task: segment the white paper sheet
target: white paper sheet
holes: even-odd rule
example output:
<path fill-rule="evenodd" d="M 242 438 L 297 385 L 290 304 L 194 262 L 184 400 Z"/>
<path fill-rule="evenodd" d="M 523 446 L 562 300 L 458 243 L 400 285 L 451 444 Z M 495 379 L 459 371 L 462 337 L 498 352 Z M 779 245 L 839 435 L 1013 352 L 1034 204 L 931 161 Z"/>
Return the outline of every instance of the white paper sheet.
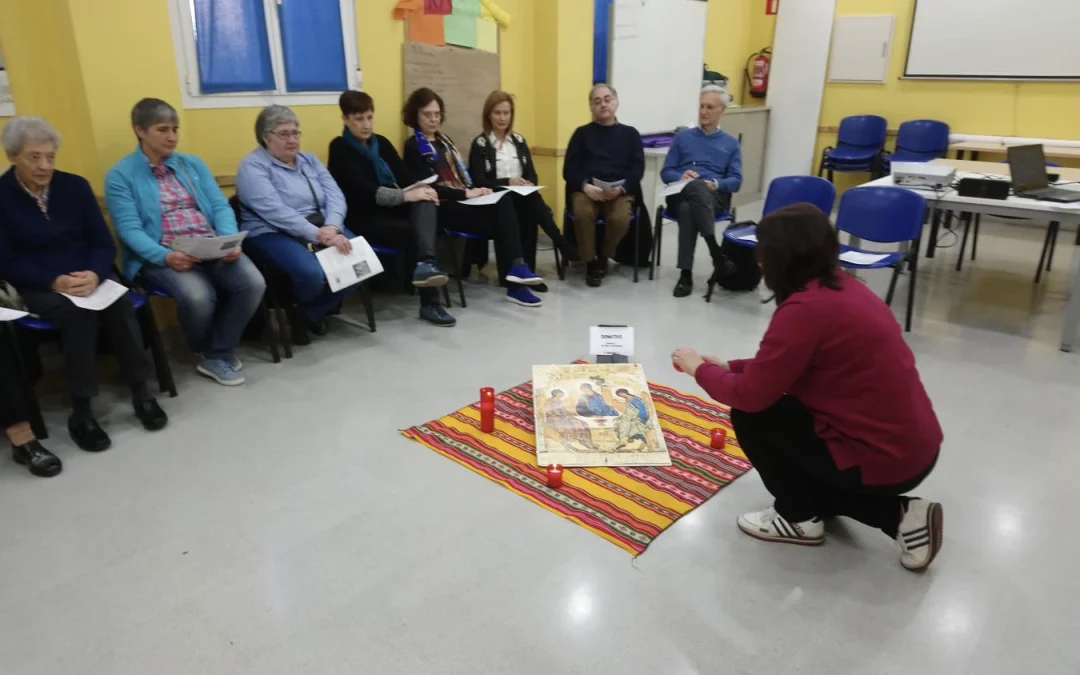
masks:
<path fill-rule="evenodd" d="M 224 257 L 241 244 L 247 235 L 246 231 L 232 235 L 213 237 L 192 237 L 184 236 L 175 238 L 170 245 L 172 250 L 185 253 L 201 260 L 216 260 Z"/>
<path fill-rule="evenodd" d="M 663 193 L 665 197 L 669 197 L 681 193 L 683 190 L 693 179 L 688 179 L 686 180 L 681 180 L 674 183 L 668 184 L 665 188 Z"/>
<path fill-rule="evenodd" d="M 607 182 L 594 178 L 593 178 L 591 182 L 594 186 L 598 187 L 605 191 L 623 187 L 625 183 L 625 179 L 612 182 Z"/>
<path fill-rule="evenodd" d="M 629 326 L 594 326 L 590 327 L 590 355 L 618 355 L 633 356 L 634 350 L 634 328 Z"/>
<path fill-rule="evenodd" d="M 735 237 L 740 240 L 745 241 L 757 243 L 758 239 L 755 233 L 749 233 L 745 234 L 739 235 Z"/>
<path fill-rule="evenodd" d="M 128 288 L 110 279 L 103 280 L 92 294 L 86 297 L 80 297 L 61 293 L 78 307 L 93 311 L 100 311 L 108 308 L 128 292 Z"/>
<path fill-rule="evenodd" d="M 490 194 L 460 201 L 459 203 L 466 205 L 473 205 L 480 206 L 494 204 L 509 193 L 509 191 L 501 190 Z"/>
<path fill-rule="evenodd" d="M 855 251 L 845 251 L 839 255 L 840 260 L 853 264 L 864 265 L 874 264 L 889 257 L 889 254 L 880 254 L 866 253 Z"/>
<path fill-rule="evenodd" d="M 29 314 L 26 312 L 3 307 L 0 307 L 0 322 L 7 322 L 16 320 L 24 317 Z"/>
<path fill-rule="evenodd" d="M 406 192 L 413 189 L 427 185 L 430 185 L 437 181 L 438 176 L 434 174 L 426 178 L 402 189 Z"/>
<path fill-rule="evenodd" d="M 502 189 L 525 196 L 536 192 L 544 188 L 544 186 L 506 186 Z"/>
<path fill-rule="evenodd" d="M 351 239 L 352 249 L 349 254 L 343 254 L 333 247 L 323 249 L 317 252 L 316 256 L 325 274 L 331 291 L 335 292 L 354 285 L 383 272 L 383 267 L 375 252 L 364 238 L 359 236 Z"/>

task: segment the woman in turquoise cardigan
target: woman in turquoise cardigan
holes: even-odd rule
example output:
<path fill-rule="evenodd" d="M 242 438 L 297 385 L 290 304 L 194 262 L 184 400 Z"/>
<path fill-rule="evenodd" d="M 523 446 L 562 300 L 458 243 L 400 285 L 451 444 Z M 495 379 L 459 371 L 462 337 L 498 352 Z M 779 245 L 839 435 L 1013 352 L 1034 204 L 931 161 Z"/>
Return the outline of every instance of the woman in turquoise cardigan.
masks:
<path fill-rule="evenodd" d="M 132 280 L 141 275 L 145 280 L 164 289 L 176 301 L 178 318 L 190 348 L 202 356 L 196 372 L 227 386 L 243 385 L 242 364 L 235 351 L 247 324 L 258 308 L 266 286 L 262 275 L 238 247 L 218 260 L 202 260 L 169 247 L 176 237 L 210 237 L 236 234 L 238 230 L 234 212 L 205 163 L 196 156 L 175 152 L 179 127 L 177 111 L 159 99 L 142 99 L 132 109 L 132 124 L 139 141 L 139 148 L 112 167 L 106 178 L 105 190 L 107 206 L 122 245 L 123 275 Z"/>

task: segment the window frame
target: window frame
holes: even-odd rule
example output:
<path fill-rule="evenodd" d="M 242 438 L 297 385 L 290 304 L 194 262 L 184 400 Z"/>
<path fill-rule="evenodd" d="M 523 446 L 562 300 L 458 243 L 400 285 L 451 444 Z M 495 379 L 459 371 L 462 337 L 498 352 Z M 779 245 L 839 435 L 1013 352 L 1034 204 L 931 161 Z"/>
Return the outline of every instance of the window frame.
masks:
<path fill-rule="evenodd" d="M 17 114 L 13 94 L 11 101 L 0 101 L 0 117 L 12 117 Z M 6 68 L 0 68 L 0 88 L 6 89 L 10 92 L 10 83 Z"/>
<path fill-rule="evenodd" d="M 341 92 L 285 92 L 285 67 L 278 8 L 281 0 L 264 0 L 271 64 L 277 89 L 273 91 L 242 93 L 204 94 L 199 91 L 198 59 L 195 39 L 194 0 L 168 0 L 175 56 L 184 109 L 212 109 L 262 107 L 273 104 L 288 105 L 314 105 L 337 104 Z M 362 85 L 362 72 L 360 68 L 356 24 L 356 0 L 339 0 L 348 84 L 349 89 L 360 89 Z"/>

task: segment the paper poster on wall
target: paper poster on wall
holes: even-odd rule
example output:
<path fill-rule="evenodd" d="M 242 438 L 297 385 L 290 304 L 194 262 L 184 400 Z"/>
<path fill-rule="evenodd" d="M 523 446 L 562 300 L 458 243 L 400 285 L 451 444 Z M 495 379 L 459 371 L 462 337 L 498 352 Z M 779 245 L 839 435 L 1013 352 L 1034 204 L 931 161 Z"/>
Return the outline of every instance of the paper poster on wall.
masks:
<path fill-rule="evenodd" d="M 490 92 L 500 88 L 500 60 L 498 55 L 477 49 L 469 49 L 452 46 L 438 47 L 408 42 L 404 44 L 404 91 L 405 95 L 421 87 L 429 87 L 441 94 L 446 105 L 447 117 L 443 129 L 459 147 L 467 147 L 473 138 L 482 131 L 479 112 Z"/>
<path fill-rule="evenodd" d="M 455 13 L 444 17 L 445 43 L 473 49 L 477 48 L 477 24 L 478 20 L 476 17 Z"/>
<path fill-rule="evenodd" d="M 453 5 L 452 0 L 424 0 L 424 11 L 426 14 L 449 15 L 453 10 Z"/>
<path fill-rule="evenodd" d="M 438 46 L 446 45 L 444 27 L 444 17 L 440 15 L 431 15 L 415 13 L 409 16 L 407 20 L 407 35 L 409 41 Z"/>
<path fill-rule="evenodd" d="M 481 18 L 476 20 L 476 48 L 487 52 L 498 53 L 498 33 L 499 25 L 491 20 Z"/>

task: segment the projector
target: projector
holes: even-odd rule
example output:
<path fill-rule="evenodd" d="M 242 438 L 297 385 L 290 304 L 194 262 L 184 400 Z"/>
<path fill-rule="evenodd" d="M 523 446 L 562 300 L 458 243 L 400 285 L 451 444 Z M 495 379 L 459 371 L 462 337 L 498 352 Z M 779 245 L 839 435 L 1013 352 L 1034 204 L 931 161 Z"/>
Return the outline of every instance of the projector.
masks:
<path fill-rule="evenodd" d="M 914 162 L 894 162 L 891 166 L 894 184 L 898 186 L 921 188 L 941 189 L 950 186 L 956 173 L 955 168 L 938 164 Z"/>

